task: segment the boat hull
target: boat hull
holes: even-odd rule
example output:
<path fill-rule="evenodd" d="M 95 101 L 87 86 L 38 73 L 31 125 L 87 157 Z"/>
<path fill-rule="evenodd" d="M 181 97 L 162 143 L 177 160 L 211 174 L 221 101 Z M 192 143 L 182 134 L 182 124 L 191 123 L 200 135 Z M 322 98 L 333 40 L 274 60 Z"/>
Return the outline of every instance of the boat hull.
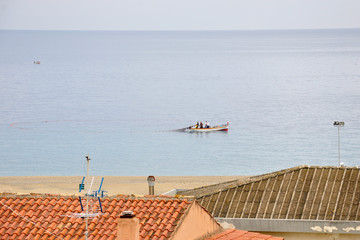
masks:
<path fill-rule="evenodd" d="M 228 131 L 229 125 L 227 124 L 219 126 L 215 126 L 208 128 L 200 128 L 190 127 L 185 129 L 186 132 L 206 132 L 223 131 Z"/>

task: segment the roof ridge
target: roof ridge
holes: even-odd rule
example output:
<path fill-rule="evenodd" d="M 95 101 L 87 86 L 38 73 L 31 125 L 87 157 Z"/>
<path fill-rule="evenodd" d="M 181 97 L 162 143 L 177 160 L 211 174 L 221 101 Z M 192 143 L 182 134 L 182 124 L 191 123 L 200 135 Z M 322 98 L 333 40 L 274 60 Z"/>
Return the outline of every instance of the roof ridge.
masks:
<path fill-rule="evenodd" d="M 193 196 L 179 197 L 175 197 L 163 195 L 114 195 L 110 196 L 107 196 L 102 199 L 110 199 L 108 200 L 117 199 L 125 199 L 134 200 L 138 199 L 147 200 L 172 200 L 187 201 L 191 202 L 195 199 Z M 54 194 L 32 193 L 28 194 L 10 193 L 5 192 L 1 193 L 0 191 L 0 198 L 31 198 L 35 199 L 40 198 L 59 198 L 57 199 L 64 198 L 77 198 L 80 196 L 78 195 L 66 195 Z"/>
<path fill-rule="evenodd" d="M 302 169 L 359 169 L 359 167 L 331 166 L 315 166 L 307 165 L 303 164 L 305 165 L 300 165 L 293 167 L 272 172 L 254 176 L 251 176 L 247 179 L 240 179 L 236 180 L 237 184 L 231 185 L 224 186 L 212 192 L 197 196 L 196 198 L 202 197 L 209 196 L 217 192 L 220 192 L 225 191 L 229 189 L 241 186 L 248 184 L 253 183 L 282 175 L 284 175 L 288 173 L 298 171 Z M 211 187 L 211 184 L 210 186 L 207 187 Z M 203 188 L 206 189 L 206 187 Z"/>
<path fill-rule="evenodd" d="M 338 168 L 345 169 L 359 169 L 359 167 L 349 167 L 341 166 L 343 167 L 335 166 L 321 166 L 311 165 L 307 165 L 303 164 L 305 165 L 300 165 L 290 168 L 280 170 L 273 172 L 263 174 L 254 176 L 250 176 L 249 179 L 245 179 L 238 185 L 235 186 L 239 186 L 254 182 L 261 180 L 264 180 L 269 178 L 286 174 L 290 172 L 292 172 L 303 169 L 329 169 L 340 169 Z M 223 189 L 219 190 L 220 191 L 225 189 Z M 226 188 L 227 189 L 230 187 Z"/>
<path fill-rule="evenodd" d="M 237 180 L 239 183 L 232 186 L 225 186 L 213 192 L 203 195 L 200 196 L 201 198 L 207 196 L 209 196 L 215 193 L 216 192 L 222 192 L 222 191 L 237 187 L 251 183 L 259 181 L 283 174 L 293 171 L 302 169 L 303 168 L 309 166 L 307 165 L 301 165 L 299 166 L 298 166 L 290 168 L 277 171 L 260 175 L 253 176 L 248 178 L 249 179 L 243 179 L 243 181 Z"/>
<path fill-rule="evenodd" d="M 0 198 L 3 197 L 8 197 L 25 198 L 42 198 L 40 197 L 64 198 L 79 197 L 76 195 L 65 195 L 55 194 L 37 193 L 11 193 L 5 192 L 1 193 L 0 191 Z"/>
<path fill-rule="evenodd" d="M 277 176 L 291 172 L 302 169 L 330 169 L 328 168 L 335 169 L 341 168 L 344 169 L 359 169 L 359 167 L 353 166 L 355 167 L 337 166 L 327 166 L 311 165 L 307 165 L 303 164 L 305 165 L 300 165 L 293 167 L 269 173 L 267 173 L 250 177 L 250 180 L 255 179 L 261 178 L 262 179 L 266 179 L 266 177 L 271 176 L 269 177 L 276 176 Z M 254 181 L 249 181 L 252 182 Z"/>
<path fill-rule="evenodd" d="M 209 187 L 216 186 L 229 183 L 236 182 L 240 180 L 241 179 L 237 179 L 228 181 L 225 182 L 217 183 L 209 185 L 198 187 L 191 189 L 193 190 L 197 190 L 204 189 Z M 251 177 L 250 175 L 249 177 Z"/>

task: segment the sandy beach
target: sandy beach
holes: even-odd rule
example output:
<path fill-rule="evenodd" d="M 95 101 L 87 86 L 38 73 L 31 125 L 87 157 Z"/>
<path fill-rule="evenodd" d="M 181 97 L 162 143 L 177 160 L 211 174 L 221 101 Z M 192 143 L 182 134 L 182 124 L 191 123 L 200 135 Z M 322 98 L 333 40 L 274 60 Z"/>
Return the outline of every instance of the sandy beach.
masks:
<path fill-rule="evenodd" d="M 78 190 L 83 176 L 31 176 L 23 177 L 16 176 L 12 177 L 0 177 L 0 193 L 16 193 L 20 194 L 37 193 L 45 193 L 65 195 L 75 195 L 79 194 Z M 190 189 L 238 179 L 245 177 L 241 176 L 157 176 L 155 184 L 155 194 L 158 195 L 169 191 L 173 189 Z M 108 195 L 126 194 L 143 195 L 148 194 L 148 189 L 147 176 L 105 176 L 104 180 L 103 189 L 108 191 Z"/>

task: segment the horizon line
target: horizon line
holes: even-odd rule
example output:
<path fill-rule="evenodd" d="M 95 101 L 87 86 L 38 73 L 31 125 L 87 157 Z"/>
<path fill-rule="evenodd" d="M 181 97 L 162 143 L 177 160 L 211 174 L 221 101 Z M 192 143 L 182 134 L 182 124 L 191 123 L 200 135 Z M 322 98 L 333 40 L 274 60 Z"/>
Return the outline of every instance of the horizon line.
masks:
<path fill-rule="evenodd" d="M 349 27 L 347 28 L 298 28 L 290 29 L 292 28 L 274 29 L 215 29 L 209 30 L 201 29 L 185 30 L 187 29 L 179 30 L 172 30 L 168 29 L 156 30 L 134 29 L 128 30 L 122 29 L 112 29 L 114 30 L 109 29 L 105 30 L 106 29 L 0 29 L 0 31 L 60 31 L 76 31 L 81 32 L 79 31 L 94 32 L 225 32 L 248 31 L 306 31 L 329 30 L 360 30 L 360 27 Z"/>

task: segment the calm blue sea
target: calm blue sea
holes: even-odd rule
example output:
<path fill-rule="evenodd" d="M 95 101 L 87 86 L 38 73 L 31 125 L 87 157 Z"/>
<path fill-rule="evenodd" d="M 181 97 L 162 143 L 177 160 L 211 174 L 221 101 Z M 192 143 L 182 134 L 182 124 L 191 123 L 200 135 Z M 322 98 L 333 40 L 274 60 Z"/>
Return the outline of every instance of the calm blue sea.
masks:
<path fill-rule="evenodd" d="M 344 121 L 346 126 L 340 129 L 341 149 L 341 160 L 348 166 L 360 166 L 360 29 L 346 30 L 260 31 L 190 32 L 108 32 L 66 31 L 0 31 L 0 176 L 63 175 L 85 175 L 85 157 L 88 153 L 92 159 L 90 168 L 93 175 L 249 175 L 266 173 L 304 164 L 313 165 L 338 165 L 338 130 L 333 125 L 333 121 Z M 212 125 L 230 122 L 230 129 L 228 133 L 221 132 L 200 134 L 171 131 L 207 120 Z"/>

